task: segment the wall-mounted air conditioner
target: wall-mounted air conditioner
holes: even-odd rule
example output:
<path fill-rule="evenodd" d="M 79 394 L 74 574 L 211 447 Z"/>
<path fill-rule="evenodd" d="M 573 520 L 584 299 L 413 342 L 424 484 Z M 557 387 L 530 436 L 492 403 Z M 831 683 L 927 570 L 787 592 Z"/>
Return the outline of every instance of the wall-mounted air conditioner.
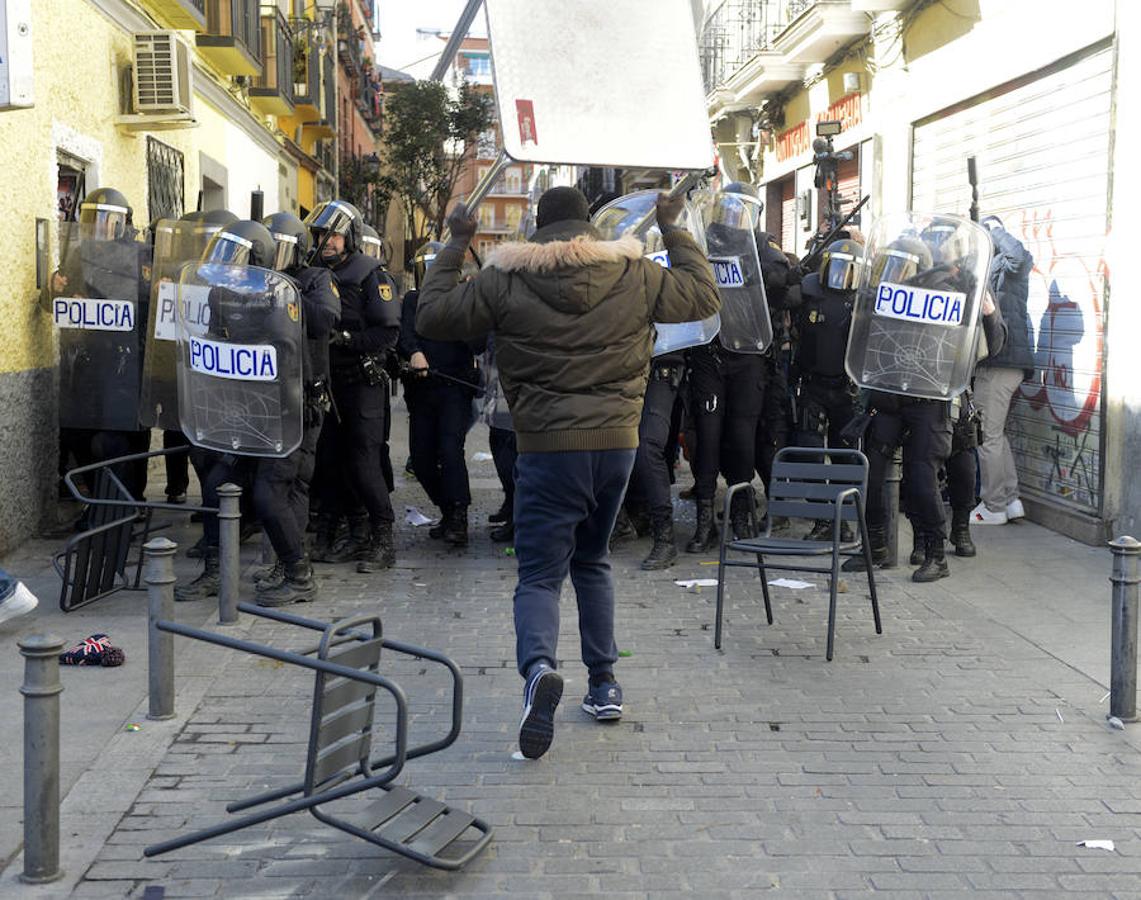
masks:
<path fill-rule="evenodd" d="M 133 33 L 134 62 L 131 83 L 131 111 L 129 115 L 119 117 L 117 123 L 124 126 L 149 130 L 185 127 L 196 125 L 193 115 L 193 65 L 189 49 L 174 31 L 150 31 Z"/>

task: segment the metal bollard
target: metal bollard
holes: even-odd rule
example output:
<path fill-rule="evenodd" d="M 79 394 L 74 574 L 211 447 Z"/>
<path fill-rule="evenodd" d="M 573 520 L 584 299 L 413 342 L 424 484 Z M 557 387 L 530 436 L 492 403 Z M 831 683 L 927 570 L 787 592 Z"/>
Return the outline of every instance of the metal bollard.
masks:
<path fill-rule="evenodd" d="M 1112 583 L 1111 640 L 1110 715 L 1124 722 L 1136 721 L 1138 604 L 1138 559 L 1141 554 L 1141 543 L 1130 536 L 1121 536 L 1109 542 L 1113 557 Z"/>
<path fill-rule="evenodd" d="M 166 720 L 174 717 L 174 635 L 158 630 L 157 621 L 173 619 L 173 595 L 175 580 L 172 564 L 178 545 L 163 536 L 149 541 L 143 547 L 146 570 L 145 578 L 148 592 L 148 718 L 154 720 Z"/>
<path fill-rule="evenodd" d="M 60 695 L 63 689 L 59 679 L 59 654 L 64 650 L 64 642 L 57 637 L 37 635 L 27 637 L 17 643 L 25 660 L 25 680 L 19 691 L 24 697 L 24 868 L 19 880 L 31 884 L 47 883 L 59 879 L 63 873 L 59 865 L 60 819 Z"/>
<path fill-rule="evenodd" d="M 901 451 L 897 448 L 889 461 L 885 475 L 885 494 L 886 522 L 885 529 L 888 552 L 884 568 L 895 568 L 898 564 L 898 538 L 900 486 L 902 475 L 902 460 Z"/>
<path fill-rule="evenodd" d="M 227 482 L 218 488 L 219 498 L 220 562 L 219 624 L 235 624 L 239 621 L 237 607 L 239 600 L 240 554 L 240 499 L 242 491 L 239 486 Z"/>

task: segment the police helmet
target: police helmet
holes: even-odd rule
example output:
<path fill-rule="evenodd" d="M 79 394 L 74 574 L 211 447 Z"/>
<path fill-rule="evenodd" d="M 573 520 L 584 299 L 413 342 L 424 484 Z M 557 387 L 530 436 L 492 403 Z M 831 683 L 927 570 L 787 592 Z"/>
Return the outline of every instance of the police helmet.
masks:
<path fill-rule="evenodd" d="M 442 243 L 435 241 L 429 241 L 419 248 L 413 258 L 414 277 L 417 287 L 422 286 L 427 270 L 433 265 L 438 254 L 444 247 Z"/>
<path fill-rule="evenodd" d="M 270 232 L 275 243 L 275 253 L 272 268 L 282 272 L 304 264 L 309 255 L 311 247 L 311 238 L 309 230 L 299 218 L 289 212 L 278 212 L 263 219 L 263 223 Z"/>
<path fill-rule="evenodd" d="M 112 188 L 99 188 L 86 196 L 79 205 L 80 239 L 103 240 L 115 240 L 128 236 L 132 220 L 132 210 L 125 196 L 120 192 Z"/>
<path fill-rule="evenodd" d="M 832 241 L 823 251 L 818 272 L 821 285 L 837 291 L 849 291 L 858 288 L 863 262 L 863 247 L 859 242 L 849 239 Z"/>
<path fill-rule="evenodd" d="M 959 233 L 960 228 L 951 221 L 935 221 L 922 230 L 920 238 L 931 251 L 933 262 L 939 264 L 949 265 L 958 263 L 966 253 L 966 238 Z"/>
<path fill-rule="evenodd" d="M 887 247 L 878 251 L 872 264 L 870 284 L 874 286 L 884 282 L 899 284 L 906 284 L 918 274 L 930 268 L 932 264 L 932 255 L 927 245 L 919 239 L 903 237 L 891 242 Z"/>
<path fill-rule="evenodd" d="M 363 254 L 376 260 L 382 266 L 387 265 L 388 261 L 384 246 L 379 234 L 373 227 L 367 224 L 363 224 L 362 228 L 360 249 Z"/>
<path fill-rule="evenodd" d="M 759 200 L 759 193 L 756 187 L 747 183 L 738 181 L 734 181 L 726 185 L 722 188 L 722 192 L 744 194 Z"/>
<path fill-rule="evenodd" d="M 202 262 L 255 266 L 270 268 L 274 261 L 276 247 L 273 236 L 265 226 L 258 222 L 250 220 L 240 220 L 222 228 L 211 238 L 202 258 Z"/>
<path fill-rule="evenodd" d="M 318 250 L 322 247 L 325 237 L 330 233 L 341 234 L 345 240 L 345 253 L 351 253 L 361 248 L 364 223 L 363 216 L 355 206 L 343 200 L 324 201 L 316 207 L 305 220 L 306 226 L 312 231 Z"/>

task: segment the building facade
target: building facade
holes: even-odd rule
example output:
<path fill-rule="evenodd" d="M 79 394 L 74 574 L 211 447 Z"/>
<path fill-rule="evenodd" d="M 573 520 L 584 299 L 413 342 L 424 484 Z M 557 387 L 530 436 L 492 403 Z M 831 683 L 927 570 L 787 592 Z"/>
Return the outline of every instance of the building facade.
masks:
<path fill-rule="evenodd" d="M 837 180 L 845 211 L 868 194 L 860 222 L 865 230 L 879 215 L 906 210 L 967 214 L 970 202 L 966 157 L 977 157 L 981 210 L 999 216 L 1036 258 L 1029 302 L 1039 374 L 1021 386 L 1008 425 L 1026 506 L 1032 518 L 1089 543 L 1137 526 L 1141 495 L 1127 474 L 1139 459 L 1133 449 L 1136 427 L 1128 401 L 1134 379 L 1114 380 L 1109 338 L 1132 327 L 1132 310 L 1110 308 L 1114 208 L 1123 201 L 1113 175 L 1120 146 L 1118 110 L 1136 88 L 1121 79 L 1122 49 L 1134 37 L 1122 14 L 1130 4 L 1096 0 L 1078 6 L 1059 0 L 729 0 L 703 4 L 698 35 L 710 116 L 724 177 L 755 182 L 766 202 L 766 227 L 791 251 L 800 254 L 822 220 L 822 195 L 815 185 L 816 122 L 839 122 Z"/>
<path fill-rule="evenodd" d="M 58 345 L 52 321 L 37 302 L 49 273 L 58 265 L 60 224 L 73 216 L 84 195 L 98 187 L 115 187 L 129 198 L 136 228 L 195 209 L 229 209 L 243 218 L 251 213 L 251 196 L 258 191 L 265 214 L 283 209 L 302 215 L 337 192 L 337 21 L 347 7 L 325 0 L 0 0 L 4 19 L 19 20 L 23 58 L 12 57 L 12 69 L 31 87 L 30 98 L 13 96 L 13 105 L 0 109 L 0 196 L 4 196 L 14 248 L 0 258 L 0 278 L 6 286 L 0 308 L 8 324 L 0 353 L 0 554 L 54 520 L 57 458 L 56 406 Z M 353 0 L 353 23 L 371 21 L 372 0 Z M 375 139 L 360 148 L 375 152 Z"/>

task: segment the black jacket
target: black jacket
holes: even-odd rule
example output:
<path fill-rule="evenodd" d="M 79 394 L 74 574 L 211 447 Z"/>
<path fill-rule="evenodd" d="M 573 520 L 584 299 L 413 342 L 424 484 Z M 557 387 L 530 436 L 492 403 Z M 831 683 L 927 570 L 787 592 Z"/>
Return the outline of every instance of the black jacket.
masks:
<path fill-rule="evenodd" d="M 978 365 L 1022 369 L 1026 378 L 1032 378 L 1035 370 L 1032 332 L 1027 307 L 1030 274 L 1033 267 L 1033 257 L 1017 239 L 1001 228 L 996 228 L 990 232 L 995 251 L 990 270 L 988 281 L 1007 327 L 1006 345 L 998 352 L 993 352 Z"/>
<path fill-rule="evenodd" d="M 429 371 L 434 371 L 470 382 L 474 385 L 478 379 L 472 347 L 462 341 L 439 340 L 421 337 L 415 330 L 415 321 L 420 291 L 411 290 L 405 294 L 402 302 L 400 334 L 398 344 L 398 351 L 401 358 L 407 362 L 415 352 L 422 352 L 428 360 Z M 418 388 L 422 385 L 410 380 L 405 385 L 412 384 Z M 430 377 L 427 382 L 432 383 Z"/>
<path fill-rule="evenodd" d="M 330 357 L 332 374 L 354 376 L 359 372 L 360 358 L 365 355 L 382 356 L 396 347 L 400 324 L 399 303 L 391 277 L 377 267 L 374 260 L 359 253 L 352 253 L 331 271 L 341 302 L 340 330 L 349 333 L 346 341 L 331 348 Z"/>
<path fill-rule="evenodd" d="M 329 270 L 317 267 L 300 267 L 287 273 L 297 284 L 301 298 L 306 336 L 306 351 L 304 361 L 304 382 L 308 385 L 323 379 L 327 380 L 329 373 L 329 336 L 340 320 L 340 302 Z"/>
<path fill-rule="evenodd" d="M 806 378 L 819 377 L 836 380 L 846 375 L 844 361 L 852 319 L 854 292 L 844 292 L 827 288 L 820 284 L 818 273 L 813 272 L 805 276 L 799 287 L 803 302 L 795 314 L 795 322 L 799 337 L 794 364 L 795 376 Z"/>

